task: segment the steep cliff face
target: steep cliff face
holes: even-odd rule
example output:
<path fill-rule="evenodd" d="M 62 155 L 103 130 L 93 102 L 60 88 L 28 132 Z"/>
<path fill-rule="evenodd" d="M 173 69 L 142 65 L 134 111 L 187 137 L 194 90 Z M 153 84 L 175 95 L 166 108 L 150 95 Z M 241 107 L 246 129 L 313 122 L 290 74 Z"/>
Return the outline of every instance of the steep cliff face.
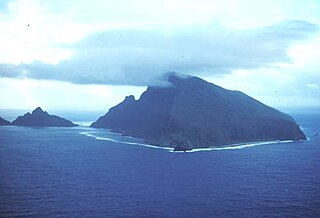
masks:
<path fill-rule="evenodd" d="M 13 125 L 24 126 L 43 126 L 62 127 L 72 127 L 76 125 L 72 123 L 72 122 L 60 117 L 53 115 L 48 114 L 46 111 L 44 111 L 39 107 L 30 113 L 26 113 L 26 114 L 15 119 L 12 123 Z"/>
<path fill-rule="evenodd" d="M 288 115 L 263 104 L 241 92 L 228 90 L 220 87 L 196 77 L 181 77 L 174 74 L 169 74 L 168 79 L 172 86 L 164 87 L 149 87 L 141 96 L 139 100 L 135 100 L 133 96 L 126 97 L 124 101 L 118 105 L 110 109 L 108 113 L 100 118 L 90 126 L 94 127 L 111 129 L 113 131 L 145 139 L 146 142 L 161 146 L 170 146 L 182 150 L 195 148 L 215 146 L 233 143 L 237 143 L 264 140 L 292 140 L 305 139 L 305 136 L 293 119 Z"/>

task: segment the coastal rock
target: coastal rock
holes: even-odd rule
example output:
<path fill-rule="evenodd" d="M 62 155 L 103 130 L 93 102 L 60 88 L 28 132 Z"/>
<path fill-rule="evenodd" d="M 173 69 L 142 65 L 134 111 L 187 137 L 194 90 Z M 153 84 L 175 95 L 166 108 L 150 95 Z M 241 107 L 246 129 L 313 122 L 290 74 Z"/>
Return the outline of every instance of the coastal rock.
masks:
<path fill-rule="evenodd" d="M 126 97 L 124 101 L 112 108 L 103 116 L 99 118 L 96 122 L 92 123 L 91 127 L 109 129 L 116 132 L 144 139 L 148 143 L 160 146 L 170 146 L 180 151 L 207 147 L 246 142 L 276 140 L 292 140 L 307 139 L 294 120 L 288 115 L 266 105 L 239 91 L 228 90 L 203 80 L 197 77 L 183 76 L 183 77 L 173 73 L 168 75 L 168 82 L 171 84 L 166 87 L 148 87 L 146 91 L 142 94 L 139 100 L 135 100 L 133 96 Z"/>
<path fill-rule="evenodd" d="M 8 121 L 0 117 L 0 125 L 10 125 L 12 124 Z"/>
<path fill-rule="evenodd" d="M 71 127 L 76 126 L 76 125 L 72 123 L 72 122 L 60 117 L 53 115 L 48 114 L 45 110 L 44 112 L 40 107 L 38 107 L 30 114 L 31 113 L 26 113 L 26 114 L 15 119 L 12 123 L 13 125 L 24 126 L 43 126 L 62 127 Z"/>

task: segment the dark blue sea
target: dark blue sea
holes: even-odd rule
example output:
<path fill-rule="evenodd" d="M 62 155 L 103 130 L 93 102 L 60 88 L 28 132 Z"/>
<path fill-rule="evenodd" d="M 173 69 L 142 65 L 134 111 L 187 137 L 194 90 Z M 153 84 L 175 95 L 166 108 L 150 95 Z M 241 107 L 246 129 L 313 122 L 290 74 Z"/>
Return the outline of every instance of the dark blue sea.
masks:
<path fill-rule="evenodd" d="M 149 147 L 138 140 L 86 127 L 64 128 L 41 128 L 6 126 L 0 127 L 0 217 L 320 217 L 320 138 L 317 134 L 320 130 L 320 114 L 298 115 L 294 116 L 309 138 L 307 141 L 276 143 L 226 149 L 185 153 L 174 153 L 169 150 Z"/>

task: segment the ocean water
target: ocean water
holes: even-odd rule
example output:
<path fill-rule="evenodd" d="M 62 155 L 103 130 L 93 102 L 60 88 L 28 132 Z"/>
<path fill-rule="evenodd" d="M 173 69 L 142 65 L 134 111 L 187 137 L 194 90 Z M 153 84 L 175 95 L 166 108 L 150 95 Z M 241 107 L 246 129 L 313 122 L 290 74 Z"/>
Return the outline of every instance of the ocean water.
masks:
<path fill-rule="evenodd" d="M 199 150 L 195 152 L 174 152 L 167 148 L 159 149 L 153 146 L 143 144 L 141 140 L 125 137 L 102 130 L 85 127 L 65 128 L 42 128 L 6 126 L 0 127 L 0 217 L 201 217 L 320 217 L 320 138 L 317 134 L 320 130 L 320 114 L 300 115 L 294 116 L 310 139 L 306 141 L 243 145 L 226 149 L 206 150 Z"/>

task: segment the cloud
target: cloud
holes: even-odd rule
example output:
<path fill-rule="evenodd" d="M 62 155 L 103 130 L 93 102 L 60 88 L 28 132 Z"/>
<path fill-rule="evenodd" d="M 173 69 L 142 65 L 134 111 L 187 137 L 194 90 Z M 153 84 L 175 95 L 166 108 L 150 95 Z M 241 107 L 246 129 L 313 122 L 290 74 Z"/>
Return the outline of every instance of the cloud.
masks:
<path fill-rule="evenodd" d="M 39 106 L 56 110 L 99 110 L 103 111 L 117 104 L 123 100 L 124 96 L 133 95 L 138 98 L 146 87 L 118 86 L 94 85 L 85 85 L 71 84 L 66 82 L 42 80 L 42 81 L 30 79 L 23 79 L 19 80 L 10 78 L 2 78 L 0 81 L 0 95 L 1 97 L 0 108 L 12 109 L 19 108 L 32 110 Z"/>
<path fill-rule="evenodd" d="M 145 85 L 163 84 L 163 74 L 172 71 L 200 76 L 226 88 L 240 90 L 272 106 L 284 105 L 319 106 L 320 86 L 316 81 L 320 81 L 320 35 L 318 31 L 320 23 L 320 2 L 316 0 L 272 0 L 263 2 L 248 0 L 152 0 L 125 0 L 121 1 L 103 0 L 79 0 L 75 5 L 74 0 L 43 1 L 39 0 L 2 0 L 0 4 L 0 95 L 2 101 L 1 107 L 27 108 L 40 104 L 53 108 L 58 107 L 102 109 L 106 106 L 112 106 L 122 100 L 123 96 L 132 93 L 138 94 L 143 91 Z M 110 93 L 109 97 L 100 93 Z M 136 86 L 122 86 L 127 84 Z"/>
<path fill-rule="evenodd" d="M 78 8 L 73 6 L 75 1 L 51 1 L 29 0 L 17 0 L 15 1 L 8 1 L 5 8 L 0 11 L 0 29 L 3 30 L 0 35 L 0 63 L 25 64 L 30 64 L 35 61 L 39 61 L 48 64 L 56 64 L 63 60 L 69 59 L 73 54 L 73 50 L 67 47 L 81 40 L 90 33 L 104 29 L 113 29 L 145 25 L 150 22 L 125 22 L 117 20 L 107 22 L 102 18 L 103 22 L 96 20 L 96 22 L 82 22 L 80 17 L 77 13 L 81 14 Z M 83 1 L 81 9 L 85 11 L 85 5 Z M 92 11 L 89 16 L 94 16 Z"/>
<path fill-rule="evenodd" d="M 161 76 L 165 73 L 172 71 L 203 76 L 215 74 L 225 74 L 237 69 L 252 69 L 262 67 L 277 62 L 290 62 L 287 52 L 288 47 L 294 42 L 304 39 L 317 32 L 319 26 L 303 21 L 286 21 L 277 24 L 248 30 L 234 31 L 226 30 L 216 25 L 206 26 L 200 26 L 196 28 L 173 31 L 165 31 L 157 29 L 141 29 L 107 30 L 92 34 L 77 43 L 65 47 L 73 51 L 73 56 L 56 64 L 49 64 L 39 61 L 28 64 L 21 64 L 17 65 L 5 64 L 0 64 L 0 77 L 12 77 L 67 81 L 80 84 L 103 84 L 136 85 L 140 86 L 161 83 Z"/>
<path fill-rule="evenodd" d="M 314 89 L 318 90 L 319 88 L 317 84 L 306 84 L 306 87 L 312 89 Z"/>

